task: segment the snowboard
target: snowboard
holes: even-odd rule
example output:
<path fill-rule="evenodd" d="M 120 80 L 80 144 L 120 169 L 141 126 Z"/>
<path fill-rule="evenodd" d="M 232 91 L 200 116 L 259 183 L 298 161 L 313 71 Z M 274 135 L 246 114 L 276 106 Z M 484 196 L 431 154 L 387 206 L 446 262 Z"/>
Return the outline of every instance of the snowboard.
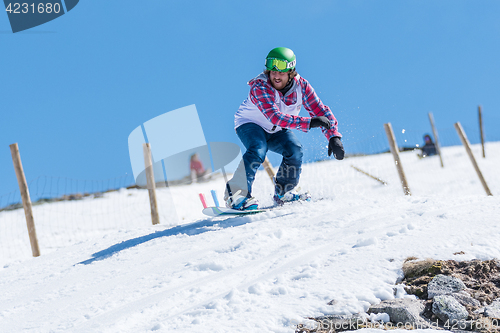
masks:
<path fill-rule="evenodd" d="M 202 212 L 206 215 L 211 217 L 224 216 L 240 216 L 260 213 L 264 212 L 287 205 L 298 202 L 307 202 L 311 201 L 311 196 L 308 191 L 296 197 L 293 201 L 282 202 L 284 201 L 274 199 L 275 203 L 274 205 L 263 208 L 247 210 L 238 210 L 230 208 L 219 206 L 216 194 L 214 190 L 212 190 L 212 195 L 216 206 L 207 207 L 206 201 L 204 196 L 201 192 L 199 195 L 204 208 Z"/>
<path fill-rule="evenodd" d="M 208 207 L 202 210 L 203 214 L 213 217 L 222 216 L 240 216 L 260 213 L 263 212 L 268 211 L 272 208 L 268 208 L 249 210 L 238 210 L 230 208 L 224 207 Z"/>

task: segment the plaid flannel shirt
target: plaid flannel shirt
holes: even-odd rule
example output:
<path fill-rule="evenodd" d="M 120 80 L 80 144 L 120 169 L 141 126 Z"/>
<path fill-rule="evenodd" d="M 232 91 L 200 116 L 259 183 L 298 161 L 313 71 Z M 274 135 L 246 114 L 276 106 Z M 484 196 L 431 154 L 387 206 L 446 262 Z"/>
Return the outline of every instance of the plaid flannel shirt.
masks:
<path fill-rule="evenodd" d="M 253 80 L 248 83 L 251 87 L 250 92 L 250 99 L 272 124 L 284 128 L 297 129 L 308 133 L 311 117 L 322 116 L 326 116 L 331 122 L 332 126 L 330 130 L 321 127 L 323 134 L 329 139 L 336 136 L 339 137 L 343 136 L 338 132 L 337 126 L 338 122 L 328 106 L 324 105 L 308 81 L 301 77 L 295 77 L 294 79 L 302 87 L 302 99 L 303 105 L 309 113 L 310 117 L 295 116 L 280 112 L 278 105 L 275 102 L 275 90 L 272 86 L 270 80 L 264 81 L 260 79 Z M 284 97 L 278 90 L 281 99 L 286 105 L 290 105 L 296 103 L 297 95 L 296 90 Z"/>

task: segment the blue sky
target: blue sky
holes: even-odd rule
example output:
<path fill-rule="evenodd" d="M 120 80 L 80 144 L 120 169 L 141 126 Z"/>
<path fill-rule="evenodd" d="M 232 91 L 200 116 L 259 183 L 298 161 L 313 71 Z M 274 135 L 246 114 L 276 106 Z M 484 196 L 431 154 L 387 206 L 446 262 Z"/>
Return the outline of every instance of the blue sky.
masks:
<path fill-rule="evenodd" d="M 274 47 L 283 46 L 291 48 L 297 54 L 297 71 L 310 82 L 324 103 L 330 106 L 337 118 L 347 152 L 383 132 L 383 124 L 390 121 L 395 128 L 406 128 L 419 135 L 430 131 L 427 114 L 432 111 L 438 127 L 451 128 L 457 120 L 467 128 L 477 128 L 477 105 L 483 105 L 487 140 L 500 140 L 497 128 L 500 124 L 500 3 L 496 0 L 468 1 L 455 0 L 305 1 L 142 1 L 120 0 L 90 1 L 81 1 L 71 12 L 41 26 L 13 35 L 6 13 L 0 15 L 0 194 L 15 190 L 17 185 L 8 144 L 18 142 L 27 180 L 43 175 L 94 180 L 112 178 L 132 172 L 128 151 L 127 136 L 142 123 L 169 111 L 195 103 L 207 142 L 239 142 L 233 128 L 233 114 L 248 93 L 247 81 L 262 72 L 265 55 Z M 305 135 L 298 133 L 305 146 L 307 159 L 325 158 L 327 141 L 318 130 Z M 181 119 L 178 126 L 189 132 L 191 119 Z"/>

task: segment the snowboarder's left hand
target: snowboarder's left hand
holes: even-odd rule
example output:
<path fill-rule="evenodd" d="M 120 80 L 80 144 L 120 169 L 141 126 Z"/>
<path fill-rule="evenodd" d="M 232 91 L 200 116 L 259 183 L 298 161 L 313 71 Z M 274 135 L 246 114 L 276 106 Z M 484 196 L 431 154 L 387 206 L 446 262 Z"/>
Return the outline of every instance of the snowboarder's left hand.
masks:
<path fill-rule="evenodd" d="M 340 137 L 333 137 L 329 139 L 328 152 L 328 156 L 331 156 L 333 152 L 334 157 L 338 160 L 342 160 L 344 157 L 345 152 L 344 151 L 343 145 L 341 141 Z"/>
<path fill-rule="evenodd" d="M 325 129 L 329 129 L 331 128 L 331 124 L 329 119 L 327 117 L 323 116 L 319 116 L 317 117 L 313 117 L 310 122 L 309 129 L 319 127 L 324 127 Z"/>

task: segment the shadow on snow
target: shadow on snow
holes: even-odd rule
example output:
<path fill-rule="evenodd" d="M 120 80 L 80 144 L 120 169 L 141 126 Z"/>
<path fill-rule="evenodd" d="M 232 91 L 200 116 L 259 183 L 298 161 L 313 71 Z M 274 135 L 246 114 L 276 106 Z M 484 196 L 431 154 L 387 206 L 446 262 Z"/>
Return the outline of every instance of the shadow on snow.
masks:
<path fill-rule="evenodd" d="M 216 220 L 208 219 L 193 223 L 190 224 L 177 226 L 163 231 L 159 231 L 143 236 L 127 240 L 117 244 L 113 245 L 108 248 L 93 254 L 91 259 L 86 260 L 79 263 L 85 265 L 90 264 L 96 261 L 103 260 L 119 252 L 136 246 L 157 238 L 173 236 L 183 234 L 190 236 L 201 234 L 211 230 L 215 227 L 222 229 L 239 226 L 258 220 L 249 216 L 241 216 L 226 219 L 224 220 Z"/>

